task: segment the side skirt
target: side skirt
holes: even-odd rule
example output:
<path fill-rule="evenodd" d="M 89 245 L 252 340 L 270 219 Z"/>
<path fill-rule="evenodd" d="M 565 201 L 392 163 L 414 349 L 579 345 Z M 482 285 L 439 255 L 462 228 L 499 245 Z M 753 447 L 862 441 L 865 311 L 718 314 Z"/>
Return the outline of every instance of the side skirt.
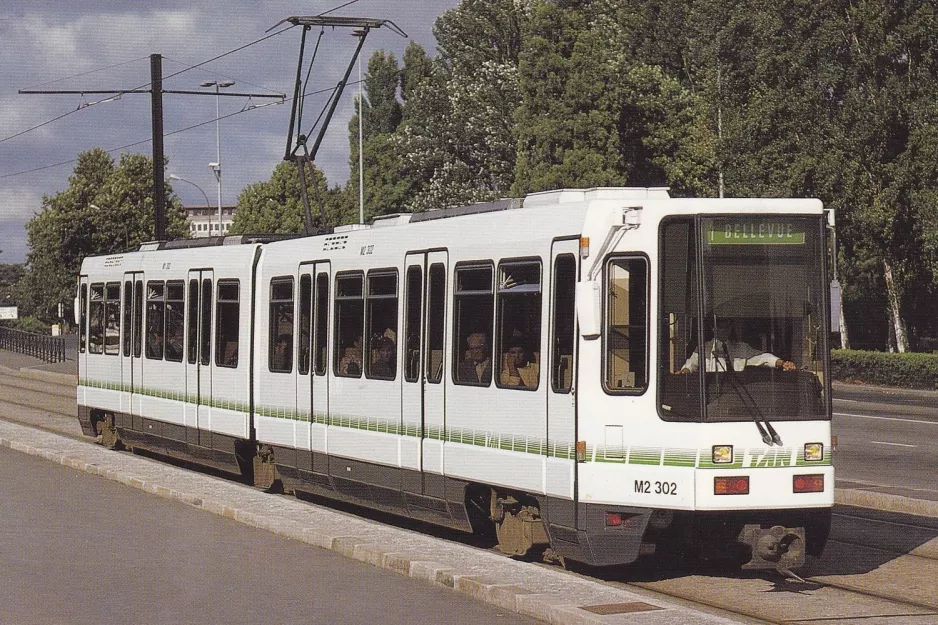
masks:
<path fill-rule="evenodd" d="M 272 445 L 275 466 L 285 488 L 307 494 L 359 505 L 392 514 L 435 524 L 466 532 L 472 531 L 465 503 L 466 482 L 442 476 L 430 476 L 417 471 L 392 467 L 302 450 Z M 426 495 L 426 490 L 441 491 L 442 497 Z M 442 489 L 437 488 L 434 477 L 444 480 Z M 425 492 L 409 492 L 409 490 L 421 490 Z M 435 483 L 423 485 L 427 481 Z"/>
<path fill-rule="evenodd" d="M 247 478 L 251 478 L 251 461 L 253 451 L 245 441 L 225 435 L 123 413 L 114 413 L 114 420 L 119 438 L 126 446 L 142 449 L 177 459 L 191 462 Z"/>

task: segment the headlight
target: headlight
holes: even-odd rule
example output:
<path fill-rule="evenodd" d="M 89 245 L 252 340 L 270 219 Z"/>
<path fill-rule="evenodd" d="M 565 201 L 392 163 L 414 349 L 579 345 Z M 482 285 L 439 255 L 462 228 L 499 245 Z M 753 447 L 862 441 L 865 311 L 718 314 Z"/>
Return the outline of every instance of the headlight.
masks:
<path fill-rule="evenodd" d="M 731 464 L 733 461 L 733 445 L 714 445 L 712 448 L 712 464 Z"/>
<path fill-rule="evenodd" d="M 823 443 L 806 443 L 804 447 L 804 461 L 821 461 L 823 458 L 823 451 L 824 447 Z"/>

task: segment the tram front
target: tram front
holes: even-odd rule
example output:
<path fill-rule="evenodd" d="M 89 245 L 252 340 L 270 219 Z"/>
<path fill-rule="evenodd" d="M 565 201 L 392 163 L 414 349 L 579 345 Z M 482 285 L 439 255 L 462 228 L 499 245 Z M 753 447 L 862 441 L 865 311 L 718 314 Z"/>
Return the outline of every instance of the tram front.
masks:
<path fill-rule="evenodd" d="M 663 426 L 695 452 L 693 512 L 677 512 L 661 533 L 674 537 L 679 534 L 701 549 L 735 547 L 741 550 L 746 567 L 790 569 L 803 565 L 805 554 L 820 555 L 828 536 L 834 491 L 830 428 L 829 323 L 824 215 L 817 209 L 814 214 L 754 212 L 667 217 L 658 228 L 658 358 L 657 412 Z"/>

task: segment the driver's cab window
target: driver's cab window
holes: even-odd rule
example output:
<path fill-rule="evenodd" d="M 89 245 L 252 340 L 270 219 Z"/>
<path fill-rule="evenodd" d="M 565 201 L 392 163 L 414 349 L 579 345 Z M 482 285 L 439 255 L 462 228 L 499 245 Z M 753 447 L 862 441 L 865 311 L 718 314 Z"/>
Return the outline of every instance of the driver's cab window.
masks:
<path fill-rule="evenodd" d="M 607 392 L 643 392 L 648 383 L 647 369 L 648 319 L 648 263 L 645 257 L 614 257 L 606 263 L 605 322 L 605 341 L 604 386 Z"/>

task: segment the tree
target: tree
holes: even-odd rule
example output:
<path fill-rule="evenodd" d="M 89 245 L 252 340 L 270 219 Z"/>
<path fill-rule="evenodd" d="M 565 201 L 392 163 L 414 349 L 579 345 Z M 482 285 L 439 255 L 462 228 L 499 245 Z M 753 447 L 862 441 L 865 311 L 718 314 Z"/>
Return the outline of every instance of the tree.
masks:
<path fill-rule="evenodd" d="M 44 196 L 41 211 L 26 224 L 29 249 L 26 274 L 22 281 L 24 303 L 29 313 L 45 319 L 56 318 L 58 303 L 69 303 L 74 298 L 75 284 L 82 259 L 86 256 L 115 253 L 132 249 L 142 241 L 153 239 L 152 190 L 152 161 L 143 155 L 123 154 L 118 165 L 103 149 L 95 148 L 80 154 L 67 189 L 53 196 Z M 186 218 L 179 201 L 167 185 L 166 234 L 173 239 L 187 236 Z"/>
<path fill-rule="evenodd" d="M 230 234 L 304 234 L 304 206 L 301 194 L 298 168 L 295 163 L 283 161 L 277 164 L 269 180 L 248 185 L 239 195 L 233 223 L 230 230 Z M 307 193 L 315 227 L 327 227 L 345 223 L 348 219 L 347 207 L 344 207 L 339 189 L 328 189 L 325 177 L 313 164 L 307 163 Z"/>
<path fill-rule="evenodd" d="M 433 30 L 439 52 L 439 60 L 450 75 L 472 74 L 480 67 L 487 63 L 498 65 L 517 65 L 522 46 L 524 23 L 531 10 L 534 0 L 463 0 L 460 5 L 443 13 L 434 24 Z"/>
<path fill-rule="evenodd" d="M 25 266 L 21 264 L 10 264 L 0 263 L 0 306 L 14 306 L 18 305 L 18 300 L 17 285 L 25 274 Z"/>
<path fill-rule="evenodd" d="M 936 224 L 935 202 L 938 165 L 928 160 L 938 154 L 938 118 L 934 109 L 938 57 L 933 40 L 938 21 L 935 2 L 897 4 L 868 1 L 842 4 L 842 29 L 847 58 L 837 133 L 832 144 L 843 179 L 835 204 L 840 212 L 848 275 L 875 258 L 885 293 L 890 348 L 902 352 L 910 350 L 910 335 L 905 308 L 915 309 L 921 295 L 935 292 L 935 234 L 927 228 Z M 920 325 L 933 324 L 933 312 Z"/>
<path fill-rule="evenodd" d="M 715 134 L 705 121 L 710 111 L 707 102 L 685 87 L 663 64 L 683 57 L 679 51 L 667 51 L 633 40 L 628 36 L 649 29 L 635 23 L 649 19 L 612 1 L 569 1 L 537 3 L 525 33 L 519 64 L 521 104 L 515 117 L 518 148 L 513 191 L 517 194 L 563 187 L 617 186 L 671 186 L 679 193 L 715 194 L 714 176 Z"/>
<path fill-rule="evenodd" d="M 403 66 L 401 71 L 400 82 L 401 99 L 406 103 L 410 98 L 413 90 L 430 77 L 432 70 L 432 61 L 427 55 L 423 47 L 412 41 L 406 49 L 403 58 Z"/>
<path fill-rule="evenodd" d="M 367 217 L 399 211 L 402 202 L 401 191 L 407 184 L 398 177 L 398 156 L 388 138 L 397 130 L 402 118 L 402 107 L 396 96 L 402 74 L 394 55 L 380 50 L 374 53 L 368 63 L 368 72 L 364 80 L 365 96 L 363 103 L 356 101 L 356 113 L 349 122 L 350 153 L 349 160 L 351 175 L 345 192 L 357 201 L 359 194 L 359 113 L 362 117 L 362 170 L 364 181 L 364 199 L 365 213 Z"/>

